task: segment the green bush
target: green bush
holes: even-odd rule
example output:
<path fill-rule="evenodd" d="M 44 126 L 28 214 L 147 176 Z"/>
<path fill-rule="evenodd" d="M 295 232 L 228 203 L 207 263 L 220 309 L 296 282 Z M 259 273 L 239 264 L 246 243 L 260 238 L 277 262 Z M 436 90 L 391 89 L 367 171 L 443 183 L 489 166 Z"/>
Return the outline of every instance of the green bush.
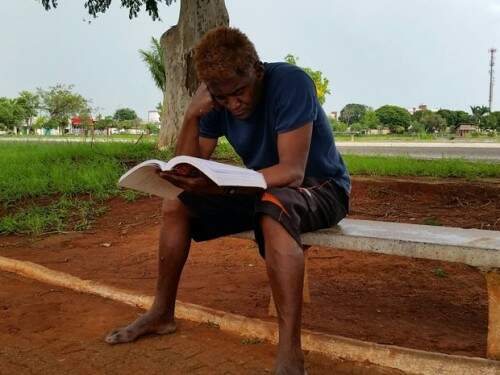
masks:
<path fill-rule="evenodd" d="M 346 123 L 330 118 L 330 123 L 332 127 L 333 132 L 336 133 L 340 133 L 345 132 L 348 130 L 348 126 Z"/>
<path fill-rule="evenodd" d="M 388 127 L 391 131 L 399 134 L 407 130 L 411 124 L 412 118 L 409 112 L 404 108 L 392 105 L 385 105 L 376 110 L 375 112 L 379 120 L 383 125 Z M 401 132 L 401 128 L 404 130 Z"/>

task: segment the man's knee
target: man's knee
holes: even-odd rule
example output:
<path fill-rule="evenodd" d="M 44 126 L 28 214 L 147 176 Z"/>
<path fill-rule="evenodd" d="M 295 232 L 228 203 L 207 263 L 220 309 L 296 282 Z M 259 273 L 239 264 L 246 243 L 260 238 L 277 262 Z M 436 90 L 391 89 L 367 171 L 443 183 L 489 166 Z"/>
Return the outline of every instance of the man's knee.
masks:
<path fill-rule="evenodd" d="M 168 198 L 163 200 L 161 210 L 161 215 L 163 219 L 169 219 L 176 218 L 174 219 L 184 218 L 188 218 L 188 211 L 184 204 L 177 198 L 169 199 Z"/>
<path fill-rule="evenodd" d="M 264 240 L 266 254 L 270 254 L 272 252 L 285 255 L 286 254 L 290 255 L 301 252 L 300 247 L 294 239 L 282 225 L 276 220 L 270 216 L 266 215 L 262 215 L 260 218 L 260 223 Z"/>

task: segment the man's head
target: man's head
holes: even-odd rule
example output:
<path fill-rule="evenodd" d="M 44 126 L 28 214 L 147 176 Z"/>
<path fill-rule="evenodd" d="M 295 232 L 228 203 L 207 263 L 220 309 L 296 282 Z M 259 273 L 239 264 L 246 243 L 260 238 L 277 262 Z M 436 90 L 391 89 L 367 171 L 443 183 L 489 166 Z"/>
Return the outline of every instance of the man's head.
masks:
<path fill-rule="evenodd" d="M 228 109 L 235 118 L 244 119 L 250 116 L 261 97 L 264 69 L 253 44 L 242 32 L 235 28 L 219 27 L 208 32 L 201 40 L 195 50 L 195 61 L 198 78 L 206 84 L 215 101 L 222 106 Z"/>

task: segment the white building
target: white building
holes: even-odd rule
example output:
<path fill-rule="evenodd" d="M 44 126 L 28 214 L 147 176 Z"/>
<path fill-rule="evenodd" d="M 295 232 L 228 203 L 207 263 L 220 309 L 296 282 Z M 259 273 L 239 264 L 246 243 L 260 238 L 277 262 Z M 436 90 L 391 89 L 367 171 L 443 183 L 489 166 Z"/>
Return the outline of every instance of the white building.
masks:
<path fill-rule="evenodd" d="M 160 123 L 160 115 L 158 111 L 154 110 L 150 110 L 149 112 L 148 110 L 148 114 L 147 121 L 149 123 Z"/>
<path fill-rule="evenodd" d="M 407 108 L 408 112 L 410 112 L 412 115 L 416 113 L 414 112 L 421 111 L 427 111 L 436 112 L 440 109 L 432 108 L 429 107 L 425 104 L 420 104 L 419 106 L 410 108 Z"/>

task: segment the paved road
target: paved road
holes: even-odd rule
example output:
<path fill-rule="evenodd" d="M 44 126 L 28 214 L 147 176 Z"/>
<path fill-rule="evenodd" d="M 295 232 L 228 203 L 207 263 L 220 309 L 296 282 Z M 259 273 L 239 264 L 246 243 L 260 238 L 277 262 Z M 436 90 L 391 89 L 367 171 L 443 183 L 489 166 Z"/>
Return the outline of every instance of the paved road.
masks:
<path fill-rule="evenodd" d="M 337 142 L 337 146 L 341 152 L 347 154 L 370 155 L 387 155 L 391 156 L 398 155 L 402 155 L 422 159 L 460 158 L 472 160 L 483 160 L 487 161 L 500 162 L 500 143 L 438 143 L 398 142 Z"/>
<path fill-rule="evenodd" d="M 431 142 L 336 142 L 337 146 L 342 153 L 348 154 L 371 155 L 403 155 L 421 159 L 462 158 L 462 159 L 491 161 L 500 163 L 500 143 L 478 142 L 449 142 L 445 143 Z M 46 137 L 12 138 L 0 137 L 0 141 L 19 142 L 35 141 L 36 142 L 90 142 L 92 138 L 70 137 Z M 94 142 L 120 142 L 129 143 L 136 142 L 136 139 L 119 139 L 95 138 Z M 149 140 L 143 137 L 144 142 Z"/>

